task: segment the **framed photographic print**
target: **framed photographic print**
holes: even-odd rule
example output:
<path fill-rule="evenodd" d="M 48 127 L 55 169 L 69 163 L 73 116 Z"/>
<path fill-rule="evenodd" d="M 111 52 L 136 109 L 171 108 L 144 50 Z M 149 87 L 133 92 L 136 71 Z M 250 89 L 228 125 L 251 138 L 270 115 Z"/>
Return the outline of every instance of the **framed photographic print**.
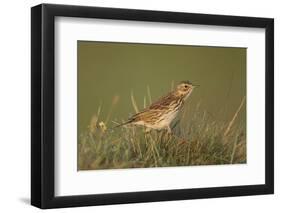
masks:
<path fill-rule="evenodd" d="M 274 130 L 274 20 L 269 18 L 246 17 L 155 11 L 43 4 L 31 8 L 32 93 L 31 188 L 31 204 L 41 208 L 51 208 L 143 202 L 267 194 L 274 193 L 274 154 L 273 150 Z"/>

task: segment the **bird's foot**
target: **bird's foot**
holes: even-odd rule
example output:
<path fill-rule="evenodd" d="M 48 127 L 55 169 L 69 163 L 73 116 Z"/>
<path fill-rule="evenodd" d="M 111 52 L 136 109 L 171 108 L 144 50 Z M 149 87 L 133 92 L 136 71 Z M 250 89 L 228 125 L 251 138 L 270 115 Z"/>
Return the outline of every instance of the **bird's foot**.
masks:
<path fill-rule="evenodd" d="M 172 134 L 173 134 L 172 130 L 168 125 L 167 128 L 167 133 L 171 135 Z"/>

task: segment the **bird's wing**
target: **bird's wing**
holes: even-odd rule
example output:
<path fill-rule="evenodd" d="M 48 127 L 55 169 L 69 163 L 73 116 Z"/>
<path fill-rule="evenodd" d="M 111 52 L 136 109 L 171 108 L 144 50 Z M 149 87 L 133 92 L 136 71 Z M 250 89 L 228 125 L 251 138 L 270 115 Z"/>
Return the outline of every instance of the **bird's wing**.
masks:
<path fill-rule="evenodd" d="M 117 127 L 123 126 L 129 124 L 136 123 L 134 122 L 142 121 L 153 115 L 155 110 L 150 110 L 146 109 L 142 111 L 138 113 L 137 113 L 130 117 L 129 118 L 128 120 L 116 126 Z"/>
<path fill-rule="evenodd" d="M 152 109 L 159 110 L 168 108 L 175 98 L 175 97 L 172 92 L 167 95 L 158 99 L 158 100 L 151 104 L 151 105 L 147 108 L 151 110 Z"/>
<path fill-rule="evenodd" d="M 158 119 L 161 114 L 163 114 L 163 110 L 168 109 L 171 103 L 171 102 L 175 101 L 175 97 L 173 93 L 171 91 L 169 94 L 163 97 L 162 97 L 155 102 L 151 104 L 151 105 L 144 109 L 140 112 L 130 117 L 126 123 L 131 123 L 141 121 L 152 121 Z"/>
<path fill-rule="evenodd" d="M 129 119 L 130 122 L 147 121 L 153 121 L 158 119 L 160 114 L 162 113 L 162 110 L 156 109 L 147 109 L 134 115 Z"/>

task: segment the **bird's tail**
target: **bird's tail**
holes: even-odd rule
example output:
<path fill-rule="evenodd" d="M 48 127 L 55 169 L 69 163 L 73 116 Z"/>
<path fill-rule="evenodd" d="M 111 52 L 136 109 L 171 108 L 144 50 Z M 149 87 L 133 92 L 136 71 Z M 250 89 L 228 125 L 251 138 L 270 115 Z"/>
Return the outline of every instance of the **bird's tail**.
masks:
<path fill-rule="evenodd" d="M 132 121 L 133 120 L 129 120 L 125 122 L 117 125 L 112 128 L 113 129 L 123 126 L 124 126 L 131 123 Z"/>

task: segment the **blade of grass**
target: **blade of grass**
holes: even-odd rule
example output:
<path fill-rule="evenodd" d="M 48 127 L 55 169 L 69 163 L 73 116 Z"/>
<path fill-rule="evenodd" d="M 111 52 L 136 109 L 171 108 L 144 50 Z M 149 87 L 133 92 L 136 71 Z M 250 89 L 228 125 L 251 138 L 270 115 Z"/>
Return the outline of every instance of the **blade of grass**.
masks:
<path fill-rule="evenodd" d="M 117 104 L 119 100 L 119 96 L 117 95 L 116 95 L 112 98 L 112 102 L 108 113 L 105 121 L 105 124 L 107 124 L 112 114 L 114 108 Z"/>
<path fill-rule="evenodd" d="M 98 108 L 97 113 L 97 117 L 99 120 L 99 118 L 101 111 L 102 106 L 102 102 L 101 102 Z"/>
<path fill-rule="evenodd" d="M 239 113 L 242 108 L 242 107 L 244 104 L 246 96 L 244 96 L 239 106 L 232 119 L 229 123 L 227 127 L 225 133 L 224 131 L 224 136 L 227 136 L 230 130 L 233 125 L 235 120 Z"/>
<path fill-rule="evenodd" d="M 150 88 L 151 87 L 147 86 L 147 93 L 149 101 L 149 104 L 152 104 L 152 101 Z"/>
<path fill-rule="evenodd" d="M 137 114 L 139 111 L 139 110 L 137 106 L 137 104 L 134 97 L 133 92 L 132 90 L 131 93 L 131 101 L 134 109 Z"/>
<path fill-rule="evenodd" d="M 233 147 L 231 155 L 230 164 L 233 164 L 233 162 L 236 150 L 238 140 L 238 136 L 237 136 L 233 145 Z"/>

